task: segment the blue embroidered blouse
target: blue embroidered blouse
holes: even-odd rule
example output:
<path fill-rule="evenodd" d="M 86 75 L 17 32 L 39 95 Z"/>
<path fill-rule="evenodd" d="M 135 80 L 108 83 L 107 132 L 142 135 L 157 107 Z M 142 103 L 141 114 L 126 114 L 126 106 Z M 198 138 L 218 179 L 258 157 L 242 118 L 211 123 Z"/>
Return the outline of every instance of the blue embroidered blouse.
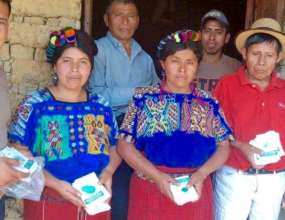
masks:
<path fill-rule="evenodd" d="M 191 94 L 178 94 L 163 92 L 157 84 L 157 86 L 141 88 L 136 90 L 132 103 L 130 104 L 123 123 L 120 130 L 120 137 L 135 144 L 136 148 L 143 152 L 147 159 L 151 161 L 153 164 L 179 168 L 195 168 L 200 166 L 208 160 L 214 153 L 217 147 L 217 143 L 226 139 L 231 135 L 231 131 L 225 120 L 222 112 L 217 101 L 204 91 L 197 88 L 193 89 Z"/>
<path fill-rule="evenodd" d="M 44 89 L 35 91 L 25 98 L 18 108 L 8 131 L 8 138 L 11 143 L 18 143 L 27 146 L 34 156 L 43 156 L 46 162 L 45 167 L 51 174 L 60 179 L 65 180 L 72 183 L 75 179 L 94 171 L 98 175 L 107 165 L 109 161 L 109 147 L 116 145 L 118 132 L 117 125 L 111 109 L 101 96 L 96 95 L 92 96 L 89 95 L 88 100 L 83 102 L 71 103 L 57 101 L 47 89 Z"/>

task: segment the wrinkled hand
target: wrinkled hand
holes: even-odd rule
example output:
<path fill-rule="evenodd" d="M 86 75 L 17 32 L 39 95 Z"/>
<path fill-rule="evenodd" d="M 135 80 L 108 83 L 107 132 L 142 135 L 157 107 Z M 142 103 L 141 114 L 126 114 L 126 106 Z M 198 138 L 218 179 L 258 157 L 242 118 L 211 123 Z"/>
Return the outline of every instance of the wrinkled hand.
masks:
<path fill-rule="evenodd" d="M 59 180 L 57 185 L 57 189 L 56 189 L 63 198 L 68 201 L 74 204 L 75 206 L 80 207 L 84 207 L 84 205 L 80 197 L 80 192 L 73 187 L 72 186 L 72 185 L 67 182 Z"/>
<path fill-rule="evenodd" d="M 112 194 L 112 179 L 113 173 L 106 169 L 104 169 L 101 174 L 99 178 L 99 183 L 105 186 L 105 187 L 110 194 L 111 196 Z M 109 200 L 111 199 L 107 200 L 107 202 L 111 201 Z"/>
<path fill-rule="evenodd" d="M 161 193 L 168 197 L 173 201 L 174 201 L 172 193 L 170 189 L 170 184 L 174 184 L 176 185 L 178 184 L 176 180 L 167 174 L 165 173 L 160 173 L 157 178 L 154 179 L 155 184 L 156 184 L 159 189 Z"/>
<path fill-rule="evenodd" d="M 250 144 L 245 142 L 240 142 L 239 147 L 239 148 L 243 154 L 244 154 L 247 159 L 251 164 L 252 167 L 257 169 L 261 169 L 264 165 L 257 165 L 254 161 L 254 154 L 261 154 L 262 152 L 262 150 L 257 148 Z"/>
<path fill-rule="evenodd" d="M 19 161 L 13 159 L 5 158 L 0 158 L 0 168 L 1 172 L 0 179 L 0 187 L 3 187 L 8 185 L 13 184 L 19 181 L 19 180 L 28 176 L 28 174 L 21 172 L 15 169 L 14 168 L 14 167 L 19 165 Z"/>
<path fill-rule="evenodd" d="M 203 183 L 207 176 L 203 171 L 199 170 L 197 170 L 197 171 L 191 174 L 190 180 L 188 184 L 188 187 L 190 187 L 194 186 L 198 194 L 199 198 L 200 198 L 202 193 Z"/>

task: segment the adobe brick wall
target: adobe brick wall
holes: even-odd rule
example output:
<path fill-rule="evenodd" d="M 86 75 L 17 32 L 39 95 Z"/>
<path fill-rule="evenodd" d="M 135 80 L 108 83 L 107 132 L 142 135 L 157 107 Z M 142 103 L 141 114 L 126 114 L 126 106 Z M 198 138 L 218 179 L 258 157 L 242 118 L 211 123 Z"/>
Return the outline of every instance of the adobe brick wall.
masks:
<path fill-rule="evenodd" d="M 27 92 L 36 88 L 45 86 L 51 81 L 52 69 L 50 65 L 46 63 L 45 50 L 50 32 L 66 26 L 71 26 L 76 28 L 80 28 L 81 8 L 81 0 L 12 0 L 12 12 L 10 20 L 10 34 L 9 41 L 0 51 L 1 60 L 10 85 L 11 108 L 14 109 L 15 107 Z"/>

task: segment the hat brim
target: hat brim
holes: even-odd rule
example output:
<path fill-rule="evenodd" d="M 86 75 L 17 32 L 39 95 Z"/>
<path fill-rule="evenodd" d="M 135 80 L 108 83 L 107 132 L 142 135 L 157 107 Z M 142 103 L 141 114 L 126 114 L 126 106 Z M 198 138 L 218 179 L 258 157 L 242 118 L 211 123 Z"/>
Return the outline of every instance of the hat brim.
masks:
<path fill-rule="evenodd" d="M 281 58 L 285 58 L 285 35 L 281 32 L 266 29 L 260 28 L 256 28 L 258 29 L 252 29 L 240 32 L 237 36 L 235 40 L 235 45 L 240 54 L 241 52 L 241 50 L 245 47 L 245 43 L 248 38 L 252 35 L 254 34 L 261 33 L 268 34 L 276 38 L 280 43 L 282 47 L 281 54 L 280 52 Z"/>

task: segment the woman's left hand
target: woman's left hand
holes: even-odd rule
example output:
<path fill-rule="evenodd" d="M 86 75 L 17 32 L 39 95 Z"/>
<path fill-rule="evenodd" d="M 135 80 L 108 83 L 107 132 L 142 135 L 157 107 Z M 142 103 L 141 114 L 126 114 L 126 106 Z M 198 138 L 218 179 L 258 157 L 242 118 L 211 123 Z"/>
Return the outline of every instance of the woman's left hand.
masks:
<path fill-rule="evenodd" d="M 194 186 L 199 196 L 200 199 L 202 193 L 203 183 L 205 179 L 208 176 L 201 171 L 202 170 L 198 170 L 192 174 L 191 175 L 190 180 L 188 184 L 189 187 Z"/>
<path fill-rule="evenodd" d="M 107 169 L 104 169 L 100 175 L 99 178 L 99 183 L 100 183 L 105 186 L 105 187 L 110 194 L 112 195 L 112 179 L 113 173 Z"/>

